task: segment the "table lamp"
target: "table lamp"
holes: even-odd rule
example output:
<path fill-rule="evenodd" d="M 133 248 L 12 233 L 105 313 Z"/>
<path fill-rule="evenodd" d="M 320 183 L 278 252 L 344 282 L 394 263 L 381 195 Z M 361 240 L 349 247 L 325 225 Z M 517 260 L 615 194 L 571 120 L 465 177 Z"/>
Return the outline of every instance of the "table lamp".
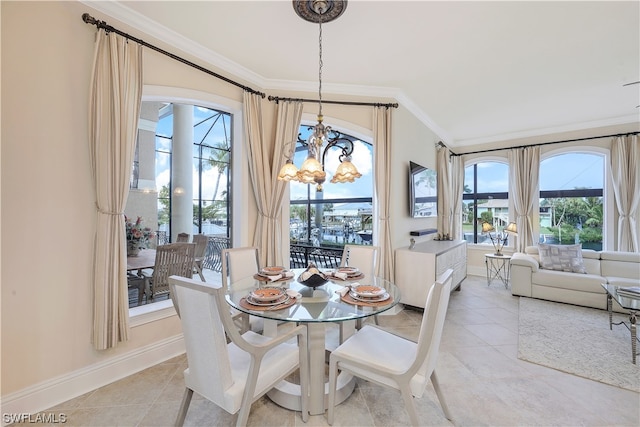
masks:
<path fill-rule="evenodd" d="M 482 233 L 488 235 L 491 240 L 495 250 L 494 256 L 503 256 L 502 250 L 507 241 L 510 233 L 511 234 L 517 235 L 517 227 L 515 222 L 510 222 L 505 229 L 501 232 L 497 232 L 493 225 L 487 222 L 483 222 L 482 227 Z"/>

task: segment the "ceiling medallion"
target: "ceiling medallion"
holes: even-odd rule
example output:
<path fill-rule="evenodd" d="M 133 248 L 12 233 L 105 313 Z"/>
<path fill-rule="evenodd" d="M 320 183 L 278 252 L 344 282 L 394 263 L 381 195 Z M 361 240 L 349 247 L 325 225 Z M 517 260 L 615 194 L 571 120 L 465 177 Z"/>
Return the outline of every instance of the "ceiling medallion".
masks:
<path fill-rule="evenodd" d="M 343 14 L 347 6 L 347 0 L 292 0 L 293 6 L 296 13 L 304 20 L 314 23 L 319 23 L 322 15 L 322 23 L 327 23 L 333 21 Z"/>

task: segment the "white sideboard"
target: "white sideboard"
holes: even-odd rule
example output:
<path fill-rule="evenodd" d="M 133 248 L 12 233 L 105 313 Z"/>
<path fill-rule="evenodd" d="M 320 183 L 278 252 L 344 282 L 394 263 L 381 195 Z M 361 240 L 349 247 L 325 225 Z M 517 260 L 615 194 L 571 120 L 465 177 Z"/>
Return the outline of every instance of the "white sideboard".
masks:
<path fill-rule="evenodd" d="M 461 281 L 466 278 L 467 260 L 466 241 L 462 240 L 456 241 L 437 241 L 432 240 L 415 245 L 412 250 L 407 247 L 395 249 L 395 282 L 402 292 L 401 303 L 412 306 L 424 308 L 429 287 L 434 283 L 437 277 L 449 268 L 453 269 L 452 290 L 459 290 Z"/>

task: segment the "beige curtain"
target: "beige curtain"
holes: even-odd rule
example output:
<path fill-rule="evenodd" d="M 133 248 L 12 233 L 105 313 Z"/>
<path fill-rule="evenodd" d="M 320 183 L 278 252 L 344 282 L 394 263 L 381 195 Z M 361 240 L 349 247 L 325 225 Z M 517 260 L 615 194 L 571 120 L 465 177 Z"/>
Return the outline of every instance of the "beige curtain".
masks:
<path fill-rule="evenodd" d="M 451 190 L 452 216 L 451 236 L 453 240 L 458 240 L 463 238 L 462 227 L 462 212 L 463 202 L 462 198 L 464 189 L 464 162 L 462 156 L 452 156 L 450 159 L 450 173 L 451 181 L 450 186 Z"/>
<path fill-rule="evenodd" d="M 640 166 L 640 151 L 638 135 L 618 136 L 612 140 L 611 153 L 611 167 L 616 205 L 619 217 L 618 222 L 618 234 L 616 247 L 618 251 L 640 252 L 637 222 L 638 209 L 640 200 L 640 174 L 637 170 Z"/>
<path fill-rule="evenodd" d="M 445 239 L 449 239 L 452 235 L 452 214 L 453 210 L 452 203 L 452 196 L 450 177 L 450 150 L 446 147 L 442 145 L 438 145 L 437 150 L 436 162 L 437 180 L 437 230 L 438 238 Z"/>
<path fill-rule="evenodd" d="M 245 141 L 249 162 L 250 175 L 258 211 L 257 224 L 253 244 L 260 249 L 262 265 L 283 265 L 283 245 L 288 245 L 288 241 L 284 242 L 281 224 L 282 218 L 282 201 L 287 183 L 276 180 L 279 170 L 285 160 L 284 149 L 291 149 L 289 143 L 297 139 L 302 113 L 302 103 L 293 101 L 279 101 L 276 107 L 276 124 L 274 140 L 270 141 L 265 138 L 263 131 L 262 99 L 260 95 L 245 92 L 243 106 L 245 126 Z"/>
<path fill-rule="evenodd" d="M 380 275 L 387 280 L 393 280 L 394 276 L 393 254 L 392 243 L 392 233 L 390 225 L 390 188 L 389 184 L 391 179 L 391 111 L 388 107 L 374 107 L 373 127 L 374 135 L 374 162 L 375 172 L 374 193 L 377 199 L 379 208 L 378 224 L 379 240 L 379 245 L 381 250 L 380 263 L 378 270 Z"/>
<path fill-rule="evenodd" d="M 512 148 L 508 153 L 509 167 L 509 197 L 513 200 L 515 211 L 517 229 L 518 233 L 515 250 L 519 252 L 524 252 L 525 247 L 533 245 L 536 241 L 533 232 L 533 208 L 534 202 L 539 196 L 539 174 L 540 152 L 539 147 Z"/>
<path fill-rule="evenodd" d="M 93 325 L 93 345 L 98 351 L 114 347 L 120 342 L 128 340 L 128 295 L 126 273 L 126 252 L 124 210 L 128 196 L 135 146 L 142 91 L 142 47 L 114 33 L 106 34 L 102 28 L 97 31 L 89 108 L 90 154 L 96 197 L 97 219 L 94 246 L 93 273 L 94 302 Z"/>

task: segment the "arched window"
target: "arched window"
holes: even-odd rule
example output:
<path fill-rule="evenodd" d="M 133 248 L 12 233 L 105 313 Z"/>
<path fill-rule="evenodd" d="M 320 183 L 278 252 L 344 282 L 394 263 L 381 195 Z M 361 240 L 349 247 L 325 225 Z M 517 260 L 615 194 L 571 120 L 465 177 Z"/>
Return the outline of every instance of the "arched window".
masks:
<path fill-rule="evenodd" d="M 596 153 L 576 152 L 566 152 L 546 158 L 540 162 L 540 242 L 559 244 L 570 244 L 581 243 L 583 247 L 589 249 L 602 250 L 603 246 L 604 211 L 604 199 L 605 155 Z"/>
<path fill-rule="evenodd" d="M 491 244 L 489 236 L 482 233 L 482 224 L 486 222 L 492 224 L 497 232 L 501 232 L 509 223 L 509 200 L 508 189 L 509 185 L 508 176 L 508 166 L 505 162 L 493 161 L 480 161 L 465 167 L 465 173 L 463 197 L 463 230 L 464 238 L 468 243 Z"/>
<path fill-rule="evenodd" d="M 290 181 L 290 237 L 291 267 L 306 267 L 309 260 L 326 267 L 334 266 L 339 257 L 345 244 L 356 244 L 371 245 L 373 237 L 373 211 L 372 206 L 373 184 L 373 148 L 371 144 L 341 132 L 341 136 L 352 141 L 354 145 L 354 151 L 352 155 L 352 162 L 363 176 L 350 183 L 329 183 L 339 163 L 340 150 L 336 148 L 328 149 L 325 160 L 325 169 L 328 177 L 319 192 L 316 185 Z M 298 166 L 302 164 L 308 153 L 305 142 L 312 130 L 309 125 L 301 125 L 299 139 L 296 145 L 293 161 Z"/>

